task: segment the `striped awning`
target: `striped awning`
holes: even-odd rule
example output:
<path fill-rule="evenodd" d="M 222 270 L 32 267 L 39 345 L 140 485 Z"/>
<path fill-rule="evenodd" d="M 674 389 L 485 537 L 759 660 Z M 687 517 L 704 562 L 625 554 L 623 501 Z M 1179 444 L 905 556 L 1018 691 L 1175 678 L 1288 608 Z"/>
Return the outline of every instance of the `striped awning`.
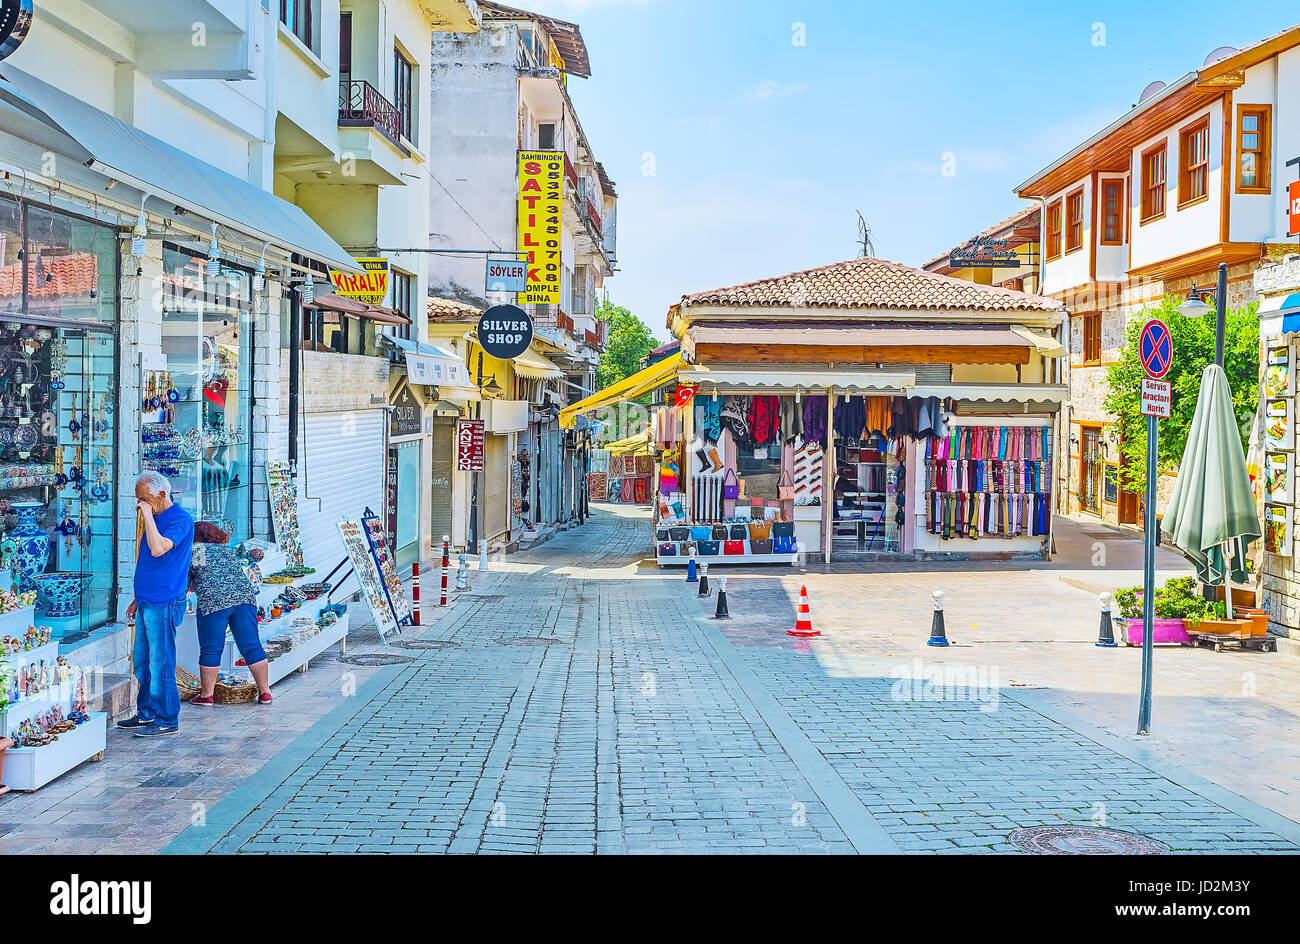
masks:
<path fill-rule="evenodd" d="M 1300 333 L 1300 293 L 1288 293 L 1290 294 L 1268 296 L 1261 299 L 1258 312 L 1261 323 L 1261 336 L 1268 337 L 1286 334 Z"/>

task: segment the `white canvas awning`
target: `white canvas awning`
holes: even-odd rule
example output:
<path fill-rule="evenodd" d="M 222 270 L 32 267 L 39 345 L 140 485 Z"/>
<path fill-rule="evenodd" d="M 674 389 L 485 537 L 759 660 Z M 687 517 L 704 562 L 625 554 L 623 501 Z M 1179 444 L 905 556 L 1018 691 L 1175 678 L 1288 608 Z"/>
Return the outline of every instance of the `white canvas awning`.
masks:
<path fill-rule="evenodd" d="M 752 368 L 733 368 L 711 369 L 699 365 L 679 370 L 678 380 L 682 383 L 698 383 L 702 392 L 738 393 L 753 392 L 768 394 L 801 391 L 815 392 L 832 388 L 838 391 L 889 393 L 901 393 L 915 387 L 915 375 L 910 371 L 864 370 L 820 370 L 806 368 L 791 370 Z"/>
<path fill-rule="evenodd" d="M 936 397 L 978 402 L 1019 404 L 1028 403 L 1046 403 L 1061 404 L 1068 398 L 1068 389 L 1067 385 L 1049 384 L 999 384 L 957 383 L 935 384 L 926 383 L 915 387 L 908 395 L 916 397 Z"/>

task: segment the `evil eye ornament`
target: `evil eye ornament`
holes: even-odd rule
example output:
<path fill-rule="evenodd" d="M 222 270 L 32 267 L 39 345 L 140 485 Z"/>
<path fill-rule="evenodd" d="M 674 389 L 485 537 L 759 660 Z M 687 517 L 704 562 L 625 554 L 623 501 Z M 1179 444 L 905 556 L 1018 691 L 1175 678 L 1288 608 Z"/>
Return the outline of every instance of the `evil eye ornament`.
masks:
<path fill-rule="evenodd" d="M 104 502 L 109 500 L 109 491 L 106 485 L 102 484 L 96 484 L 91 491 L 91 495 L 99 502 Z"/>
<path fill-rule="evenodd" d="M 172 388 L 167 391 L 167 397 L 168 401 L 173 403 L 178 402 L 180 398 L 179 393 L 175 388 Z"/>

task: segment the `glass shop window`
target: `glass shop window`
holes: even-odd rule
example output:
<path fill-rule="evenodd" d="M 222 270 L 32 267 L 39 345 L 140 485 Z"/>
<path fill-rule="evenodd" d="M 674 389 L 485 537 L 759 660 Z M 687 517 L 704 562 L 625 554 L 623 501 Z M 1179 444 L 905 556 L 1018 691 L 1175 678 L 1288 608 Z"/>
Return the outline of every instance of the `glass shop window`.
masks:
<path fill-rule="evenodd" d="M 142 407 L 156 441 L 142 443 L 145 464 L 169 476 L 181 505 L 196 519 L 213 522 L 231 534 L 232 543 L 244 540 L 251 535 L 251 503 L 252 351 L 251 272 L 221 264 L 216 275 L 209 273 L 205 256 L 169 245 L 164 250 L 163 362 L 145 366 L 141 377 Z"/>

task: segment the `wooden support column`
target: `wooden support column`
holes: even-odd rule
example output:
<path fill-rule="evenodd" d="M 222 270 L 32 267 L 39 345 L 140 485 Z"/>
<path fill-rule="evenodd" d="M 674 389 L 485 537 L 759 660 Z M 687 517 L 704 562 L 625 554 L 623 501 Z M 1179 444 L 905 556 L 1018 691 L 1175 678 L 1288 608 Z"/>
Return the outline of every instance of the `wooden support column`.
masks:
<path fill-rule="evenodd" d="M 827 392 L 827 443 L 825 460 L 823 466 L 824 477 L 823 484 L 823 504 L 825 508 L 823 529 L 824 559 L 828 565 L 831 561 L 831 549 L 833 538 L 834 502 L 834 484 L 836 480 L 834 425 L 834 409 L 836 397 L 833 387 L 828 387 Z"/>

